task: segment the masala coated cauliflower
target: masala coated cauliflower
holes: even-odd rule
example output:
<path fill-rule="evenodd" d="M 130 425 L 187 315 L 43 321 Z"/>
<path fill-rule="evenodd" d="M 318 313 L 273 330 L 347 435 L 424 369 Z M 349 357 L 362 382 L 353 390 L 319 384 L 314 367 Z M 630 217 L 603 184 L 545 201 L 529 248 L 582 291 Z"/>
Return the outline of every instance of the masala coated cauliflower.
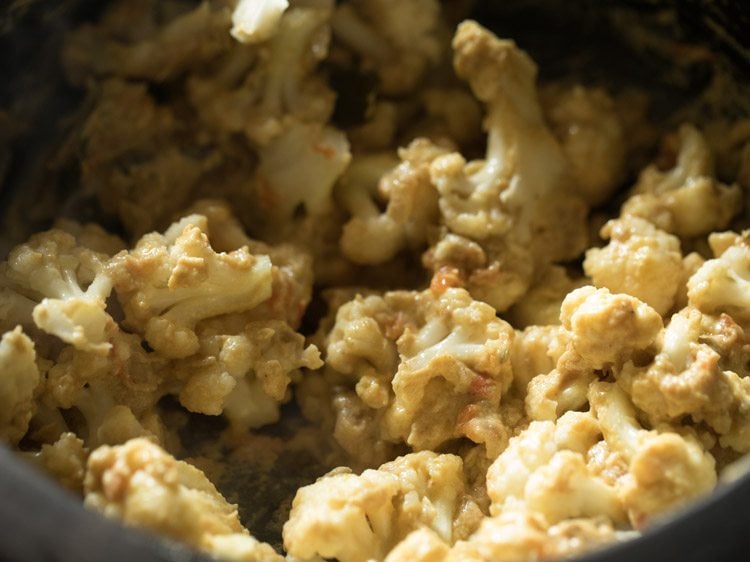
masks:
<path fill-rule="evenodd" d="M 251 240 L 222 203 L 203 200 L 195 205 L 209 213 L 218 240 L 229 252 L 213 252 L 207 236 L 209 219 L 202 215 L 188 215 L 163 234 L 147 234 L 132 251 L 122 250 L 111 258 L 106 254 L 118 250 L 122 243 L 98 228 L 63 221 L 60 228 L 42 234 L 14 250 L 4 270 L 13 287 L 22 287 L 21 280 L 39 289 L 45 280 L 53 284 L 95 278 L 101 275 L 108 292 L 113 286 L 123 310 L 118 310 L 101 297 L 88 304 L 82 295 L 69 297 L 75 307 L 103 315 L 106 321 L 100 345 L 89 345 L 97 332 L 78 330 L 78 338 L 65 337 L 69 332 L 52 332 L 74 345 L 50 341 L 33 331 L 34 343 L 18 329 L 7 334 L 6 356 L 19 355 L 12 370 L 7 367 L 7 418 L 2 424 L 9 440 L 17 443 L 27 432 L 43 449 L 68 432 L 78 436 L 90 450 L 102 444 L 116 445 L 144 435 L 173 450 L 180 450 L 179 438 L 163 421 L 159 401 L 171 394 L 189 411 L 215 416 L 223 415 L 237 434 L 278 420 L 280 405 L 290 399 L 289 384 L 301 377 L 301 368 L 316 369 L 322 365 L 315 345 L 306 346 L 304 337 L 295 331 L 311 295 L 312 269 L 308 255 L 292 246 L 272 246 Z M 48 246 L 57 241 L 67 242 L 70 253 L 58 256 L 65 270 L 57 269 Z M 12 298 L 31 302 L 20 321 L 28 325 L 38 318 L 32 301 L 13 291 Z M 58 325 L 69 319 L 61 307 L 50 309 Z M 248 245 L 267 255 L 250 255 Z M 112 309 L 122 326 L 105 311 Z"/>
<path fill-rule="evenodd" d="M 104 446 L 94 450 L 88 459 L 84 484 L 85 504 L 111 518 L 117 518 L 126 524 L 144 528 L 184 542 L 207 553 L 227 559 L 255 562 L 280 562 L 284 559 L 274 551 L 272 547 L 253 538 L 240 522 L 236 506 L 228 503 L 199 469 L 183 461 L 179 461 L 147 439 L 134 439 L 116 447 Z"/>
<path fill-rule="evenodd" d="M 27 242 L 12 249 L 7 260 L 0 265 L 0 284 L 3 288 L 1 307 L 11 313 L 3 318 L 4 323 L 8 321 L 26 326 L 33 326 L 83 350 L 106 355 L 111 348 L 109 337 L 115 327 L 114 321 L 106 311 L 106 302 L 112 289 L 113 279 L 104 266 L 110 256 L 81 245 L 73 234 L 57 228 L 32 236 Z"/>
<path fill-rule="evenodd" d="M 339 191 L 344 207 L 352 213 L 352 217 L 343 227 L 340 243 L 342 253 L 354 263 L 370 265 L 380 264 L 392 259 L 403 249 L 420 249 L 427 244 L 432 232 L 436 230 L 439 218 L 438 193 L 430 181 L 429 170 L 430 163 L 448 151 L 424 138 L 419 138 L 397 152 L 399 161 L 389 154 L 376 154 L 355 159 L 339 183 Z M 387 200 L 386 210 L 381 213 L 378 205 L 382 199 Z M 377 245 L 368 242 L 373 239 L 379 240 Z"/>
<path fill-rule="evenodd" d="M 464 437 L 476 443 L 483 443 L 491 453 L 501 448 L 509 435 L 499 412 L 501 399 L 511 383 L 510 351 L 514 333 L 508 324 L 497 318 L 489 305 L 476 301 L 463 289 L 449 288 L 443 290 L 401 291 L 365 297 L 359 296 L 337 309 L 335 323 L 326 337 L 325 376 L 331 388 L 331 407 L 335 410 L 345 395 L 371 418 L 364 422 L 369 433 L 385 443 L 405 443 L 415 450 L 434 449 L 451 440 Z M 361 441 L 349 432 L 347 426 L 364 423 L 361 415 L 348 419 L 341 410 L 336 417 L 334 434 L 344 448 L 355 457 L 368 454 L 361 449 Z"/>
<path fill-rule="evenodd" d="M 230 252 L 214 252 L 209 243 L 206 217 L 192 214 L 173 224 L 164 234 L 152 233 L 143 237 L 132 251 L 118 255 L 110 266 L 116 292 L 125 313 L 125 325 L 141 333 L 152 347 L 166 357 L 180 358 L 195 354 L 200 347 L 195 327 L 199 321 L 224 314 L 249 310 L 272 296 L 272 266 L 268 256 L 253 256 L 246 246 Z"/>
<path fill-rule="evenodd" d="M 596 382 L 590 386 L 589 399 L 591 409 L 598 421 L 608 448 L 620 458 L 626 471 L 616 482 L 619 497 L 627 511 L 630 522 L 637 529 L 642 528 L 654 518 L 674 510 L 689 501 L 705 495 L 715 487 L 717 478 L 714 457 L 703 448 L 698 439 L 687 430 L 683 434 L 672 431 L 647 430 L 636 420 L 636 411 L 625 392 L 614 383 Z"/>
<path fill-rule="evenodd" d="M 87 100 L 49 171 L 64 170 L 63 187 L 77 176 L 81 189 L 58 211 L 66 217 L 79 209 L 111 230 L 62 218 L 13 248 L 0 267 L 0 440 L 104 515 L 171 538 L 218 559 L 264 562 L 487 562 L 548 560 L 569 557 L 641 534 L 713 490 L 750 448 L 750 300 L 750 230 L 742 211 L 750 181 L 750 127 L 746 120 L 685 123 L 655 147 L 661 125 L 676 126 L 648 111 L 645 93 L 537 80 L 537 66 L 525 51 L 466 17 L 475 3 L 421 0 L 115 0 L 63 39 L 62 71 Z"/>
<path fill-rule="evenodd" d="M 727 227 L 730 221 L 742 208 L 743 193 L 739 185 L 724 185 L 714 177 L 713 155 L 701 132 L 691 125 L 682 125 L 675 136 L 667 139 L 665 149 L 674 164 L 664 171 L 654 164 L 643 170 L 629 197 L 623 205 L 621 214 L 644 218 L 663 230 L 683 238 L 689 238 L 707 234 Z"/>
<path fill-rule="evenodd" d="M 626 293 L 638 298 L 652 307 L 662 315 L 666 315 L 672 308 L 685 277 L 679 238 L 659 229 L 649 222 L 640 218 L 626 215 L 622 218 L 610 221 L 601 229 L 601 236 L 610 240 L 609 244 L 603 248 L 593 248 L 587 251 L 583 266 L 585 272 L 597 287 L 605 287 L 614 292 Z"/>
<path fill-rule="evenodd" d="M 426 265 L 435 272 L 442 267 L 454 267 L 473 296 L 502 311 L 519 300 L 529 287 L 536 268 L 577 257 L 585 246 L 585 216 L 588 208 L 572 188 L 569 165 L 561 148 L 546 126 L 536 92 L 536 66 L 530 58 L 511 41 L 499 39 L 473 21 L 459 24 L 453 40 L 455 69 L 458 76 L 468 81 L 474 94 L 486 107 L 485 129 L 488 133 L 486 159 L 467 163 L 461 153 L 453 153 L 436 158 L 430 165 L 430 177 L 439 194 L 439 206 L 446 233 L 425 255 Z"/>
<path fill-rule="evenodd" d="M 313 345 L 305 346 L 305 338 L 281 320 L 249 321 L 238 333 L 233 333 L 219 322 L 209 323 L 199 334 L 200 348 L 196 356 L 173 363 L 174 374 L 185 381 L 179 390 L 178 399 L 188 411 L 210 415 L 223 414 L 238 433 L 279 421 L 279 406 L 289 400 L 289 386 L 293 379 L 299 379 L 302 367 L 313 370 L 323 366 L 317 348 Z"/>
<path fill-rule="evenodd" d="M 611 293 L 607 290 L 587 286 L 572 291 L 562 303 L 560 319 L 563 330 L 551 343 L 560 346 L 565 341 L 564 351 L 558 346 L 554 368 L 548 372 L 540 372 L 530 378 L 525 389 L 526 412 L 534 420 L 555 420 L 567 411 L 579 409 L 586 405 L 589 388 L 592 383 L 608 373 L 619 373 L 626 361 L 648 349 L 656 338 L 662 326 L 661 317 L 646 304 L 628 295 Z M 543 361 L 537 359 L 537 365 L 545 365 Z"/>
<path fill-rule="evenodd" d="M 358 476 L 345 469 L 338 469 L 298 491 L 293 502 L 289 520 L 284 527 L 284 545 L 288 553 L 300 559 L 311 559 L 317 556 L 336 559 L 342 562 L 365 562 L 369 560 L 383 560 L 392 548 L 413 531 L 422 528 L 430 529 L 437 534 L 444 543 L 449 545 L 471 533 L 482 515 L 465 490 L 462 460 L 454 455 L 438 454 L 428 450 L 400 457 L 375 469 L 366 470 Z"/>
<path fill-rule="evenodd" d="M 20 326 L 14 330 L 4 333 L 0 342 L 0 413 L 0 437 L 4 441 L 15 445 L 26 434 L 30 420 L 35 410 L 34 398 L 35 392 L 41 380 L 39 370 L 36 363 L 36 355 L 33 342 L 23 332 Z"/>
<path fill-rule="evenodd" d="M 750 279 L 750 231 L 739 235 L 732 233 L 714 233 L 708 238 L 715 257 L 704 262 L 688 281 L 688 303 L 707 313 L 727 312 L 739 321 L 745 323 L 750 319 L 750 301 L 748 301 L 747 290 Z"/>
<path fill-rule="evenodd" d="M 743 329 L 728 314 L 708 315 L 693 307 L 687 307 L 672 317 L 669 323 L 660 335 L 658 352 L 651 363 L 644 366 L 628 363 L 618 378 L 618 382 L 629 392 L 635 405 L 647 414 L 652 423 L 675 423 L 689 416 L 694 424 L 705 424 L 717 435 L 722 446 L 744 453 L 750 451 L 750 379 L 747 366 L 750 359 L 750 349 Z"/>

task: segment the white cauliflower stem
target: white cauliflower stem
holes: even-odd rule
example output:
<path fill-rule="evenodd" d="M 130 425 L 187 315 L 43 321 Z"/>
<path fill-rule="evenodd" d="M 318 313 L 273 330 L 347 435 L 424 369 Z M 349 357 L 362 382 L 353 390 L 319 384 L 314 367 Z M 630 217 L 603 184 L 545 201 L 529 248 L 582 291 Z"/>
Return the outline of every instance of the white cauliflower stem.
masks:
<path fill-rule="evenodd" d="M 613 383 L 596 382 L 591 386 L 589 398 L 592 410 L 596 416 L 607 444 L 622 456 L 627 464 L 627 472 L 617 484 L 619 494 L 628 511 L 629 518 L 634 527 L 641 528 L 656 516 L 675 509 L 689 500 L 708 493 L 716 484 L 715 462 L 712 456 L 703 449 L 697 440 L 672 432 L 647 431 L 637 422 L 635 409 L 625 393 Z"/>

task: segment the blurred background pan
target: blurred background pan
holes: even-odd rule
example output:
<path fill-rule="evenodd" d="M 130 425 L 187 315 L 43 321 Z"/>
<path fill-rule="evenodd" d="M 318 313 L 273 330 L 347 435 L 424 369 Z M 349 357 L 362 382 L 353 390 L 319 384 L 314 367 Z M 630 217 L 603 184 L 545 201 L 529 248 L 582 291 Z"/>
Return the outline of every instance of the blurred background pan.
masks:
<path fill-rule="evenodd" d="M 514 38 L 539 64 L 541 81 L 571 78 L 616 90 L 633 85 L 648 90 L 652 97 L 652 120 L 668 126 L 679 121 L 681 115 L 707 112 L 706 117 L 737 117 L 750 115 L 750 3 L 745 0 L 512 0 L 496 1 L 476 1 L 474 17 L 500 35 Z M 78 219 L 94 219 L 96 211 L 87 201 L 71 196 L 77 183 L 77 170 L 56 161 L 57 150 L 78 112 L 84 95 L 64 83 L 59 58 L 63 34 L 78 23 L 95 18 L 106 2 L 102 0 L 5 0 L 0 7 L 0 258 L 4 258 L 9 246 L 50 224 L 49 208 Z M 0 445 L 0 560 L 27 562 L 60 561 L 191 561 L 210 560 L 180 546 L 119 525 L 81 507 L 80 500 L 61 490 Z M 611 562 L 673 560 L 688 562 L 750 559 L 750 476 L 739 470 L 710 496 L 672 519 L 649 528 L 643 536 L 582 557 L 581 562 Z M 706 103 L 705 95 L 719 74 L 723 77 L 722 100 Z M 12 124 L 3 117 L 2 110 L 11 116 Z"/>

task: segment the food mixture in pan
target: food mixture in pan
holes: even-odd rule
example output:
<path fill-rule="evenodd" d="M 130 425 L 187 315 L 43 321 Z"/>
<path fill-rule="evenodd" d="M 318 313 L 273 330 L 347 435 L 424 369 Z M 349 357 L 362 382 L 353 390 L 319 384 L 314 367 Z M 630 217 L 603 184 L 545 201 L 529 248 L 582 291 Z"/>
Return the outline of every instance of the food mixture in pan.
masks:
<path fill-rule="evenodd" d="M 744 203 L 750 184 L 750 121 L 717 119 L 661 131 L 650 123 L 644 95 L 565 83 L 538 84 L 536 64 L 518 45 L 465 18 L 459 2 L 442 7 L 434 0 L 249 0 L 195 3 L 178 0 L 120 0 L 67 36 L 62 56 L 69 82 L 89 92 L 84 113 L 66 148 L 80 166 L 80 192 L 98 205 L 103 225 L 63 220 L 12 249 L 0 269 L 0 436 L 105 516 L 171 537 L 218 558 L 254 561 L 424 562 L 534 560 L 568 556 L 635 535 L 681 507 L 711 492 L 723 470 L 750 450 L 750 236 Z M 251 473 L 250 486 L 271 488 L 286 477 L 281 458 L 316 467 L 267 512 L 281 531 L 277 541 L 255 538 L 244 526 L 264 501 L 231 491 L 232 475 Z M 294 430 L 273 432 L 290 417 Z"/>

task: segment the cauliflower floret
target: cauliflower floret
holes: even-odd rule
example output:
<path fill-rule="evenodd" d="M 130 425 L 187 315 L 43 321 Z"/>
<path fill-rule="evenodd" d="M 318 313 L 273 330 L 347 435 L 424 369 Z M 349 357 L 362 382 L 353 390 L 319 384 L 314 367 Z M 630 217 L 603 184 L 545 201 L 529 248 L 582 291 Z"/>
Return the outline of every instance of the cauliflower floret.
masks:
<path fill-rule="evenodd" d="M 186 132 L 186 125 L 182 117 L 175 114 L 174 107 L 158 103 L 149 92 L 146 84 L 135 83 L 113 78 L 101 83 L 94 95 L 96 104 L 78 133 L 75 143 L 83 142 L 81 161 L 81 175 L 82 191 L 95 195 L 104 213 L 118 218 L 130 235 L 138 236 L 169 223 L 174 213 L 188 204 L 193 193 L 200 187 L 209 171 L 215 171 L 224 159 L 214 147 Z"/>
<path fill-rule="evenodd" d="M 176 78 L 194 65 L 209 61 L 228 49 L 232 43 L 229 33 L 231 12 L 217 3 L 204 2 L 192 9 L 174 11 L 175 3 L 171 9 L 171 19 L 169 9 L 157 9 L 153 2 L 143 2 L 135 3 L 131 0 L 108 3 L 101 22 L 95 25 L 85 24 L 72 31 L 66 38 L 63 48 L 63 61 L 68 78 L 75 84 L 83 84 L 93 76 L 98 77 L 116 75 L 134 79 L 145 79 L 161 82 Z M 166 24 L 159 20 L 166 15 L 169 20 Z"/>
<path fill-rule="evenodd" d="M 276 239 L 283 238 L 285 233 L 292 236 L 300 218 L 309 222 L 319 220 L 331 209 L 333 188 L 336 181 L 349 164 L 351 158 L 348 141 L 343 133 L 332 128 L 300 123 L 292 125 L 267 145 L 258 150 L 260 160 L 257 171 L 258 204 L 266 222 L 265 227 Z"/>
<path fill-rule="evenodd" d="M 437 533 L 428 527 L 421 527 L 416 530 L 411 532 L 392 549 L 385 558 L 383 562 L 443 562 L 450 551 L 449 545 L 444 542 Z"/>
<path fill-rule="evenodd" d="M 289 5 L 287 0 L 243 0 L 239 1 L 232 14 L 232 24 L 231 35 L 240 42 L 248 44 L 262 42 L 273 36 L 276 31 L 282 15 Z"/>
<path fill-rule="evenodd" d="M 352 0 L 351 2 L 339 3 L 331 20 L 334 36 L 361 58 L 363 70 L 373 71 L 378 75 L 380 90 L 387 95 L 402 95 L 410 92 L 418 86 L 428 69 L 440 60 L 441 50 L 436 36 L 440 15 L 440 4 L 435 0 Z"/>
<path fill-rule="evenodd" d="M 451 286 L 464 286 L 469 290 L 474 298 L 490 304 L 498 310 L 503 310 L 515 302 L 526 293 L 533 278 L 534 268 L 525 249 L 505 247 L 498 243 L 485 241 L 481 245 L 471 239 L 448 232 L 432 247 L 423 256 L 423 262 L 426 268 L 434 272 L 434 276 L 441 276 L 443 272 L 449 272 L 456 280 Z"/>
<path fill-rule="evenodd" d="M 598 425 L 589 413 L 569 412 L 560 417 L 559 430 L 555 423 L 547 421 L 536 421 L 518 435 L 512 438 L 508 446 L 492 464 L 487 473 L 487 489 L 491 501 L 490 512 L 496 516 L 507 510 L 517 509 L 522 506 L 543 516 L 548 523 L 556 523 L 569 518 L 604 516 L 615 522 L 624 521 L 624 513 L 615 489 L 590 472 L 586 465 L 586 453 L 600 437 Z"/>
<path fill-rule="evenodd" d="M 685 276 L 679 239 L 657 228 L 644 219 L 627 215 L 622 218 L 607 222 L 600 232 L 601 237 L 610 239 L 609 244 L 603 248 L 592 248 L 587 251 L 583 269 L 597 287 L 605 287 L 614 292 L 630 294 L 649 304 L 662 315 L 667 314 L 672 308 Z"/>
<path fill-rule="evenodd" d="M 562 357 L 561 361 L 567 360 L 580 361 L 591 369 L 618 368 L 637 351 L 647 348 L 655 339 L 662 327 L 662 318 L 650 307 L 636 298 L 622 294 L 613 294 L 608 290 L 587 286 L 575 290 L 568 295 L 563 302 L 560 317 L 562 326 L 571 333 L 570 348 L 577 357 Z"/>
<path fill-rule="evenodd" d="M 338 190 L 340 200 L 353 216 L 344 226 L 340 242 L 342 253 L 355 263 L 374 265 L 389 261 L 404 247 L 415 249 L 426 244 L 430 230 L 437 229 L 439 214 L 436 191 L 429 178 L 429 163 L 447 151 L 425 139 L 421 138 L 412 142 L 408 147 L 399 149 L 400 163 L 389 154 L 378 154 L 356 159 L 342 178 Z M 374 199 L 376 189 L 387 201 L 386 211 L 381 213 Z M 378 240 L 378 244 L 371 244 L 370 240 Z"/>
<path fill-rule="evenodd" d="M 43 444 L 38 452 L 30 453 L 22 453 L 23 457 L 44 471 L 62 486 L 78 494 L 82 492 L 88 450 L 84 445 L 83 441 L 70 432 L 65 432 L 52 444 Z"/>
<path fill-rule="evenodd" d="M 40 382 L 40 374 L 36 362 L 36 355 L 33 342 L 25 335 L 19 325 L 15 330 L 5 333 L 0 341 L 0 440 L 17 444 L 26 433 L 28 429 L 30 420 L 35 410 L 34 397 L 36 389 Z"/>
<path fill-rule="evenodd" d="M 526 392 L 529 382 L 538 375 L 546 374 L 554 369 L 559 359 L 565 351 L 569 338 L 569 332 L 558 325 L 547 325 L 545 326 L 530 326 L 521 331 L 517 331 L 514 339 L 511 358 L 513 371 L 513 388 L 522 395 Z"/>
<path fill-rule="evenodd" d="M 611 523 L 604 518 L 590 519 L 573 519 L 550 526 L 540 515 L 522 510 L 513 510 L 485 519 L 479 529 L 470 539 L 457 543 L 444 559 L 439 559 L 439 562 L 492 562 L 501 560 L 516 561 L 567 558 L 588 550 L 594 549 L 616 540 L 616 534 Z"/>
<path fill-rule="evenodd" d="M 314 72 L 318 63 L 327 56 L 330 37 L 329 21 L 333 10 L 333 1 L 324 0 L 306 5 L 293 5 L 284 11 L 277 22 L 275 31 L 268 41 L 260 45 L 235 47 L 212 65 L 215 71 L 207 74 L 193 73 L 188 79 L 186 85 L 187 96 L 205 127 L 226 134 L 244 134 L 253 146 L 264 147 L 286 131 L 287 127 L 314 123 L 321 126 L 330 120 L 334 106 L 335 94 L 328 86 L 322 76 Z M 299 149 L 303 142 L 298 131 L 295 136 L 281 145 L 291 150 Z M 286 159 L 284 168 L 296 169 L 295 159 Z M 311 174 L 303 178 L 308 181 L 316 177 Z M 322 150 L 331 150 L 321 143 Z M 275 0 L 265 5 L 280 3 Z"/>
<path fill-rule="evenodd" d="M 728 315 L 712 316 L 703 314 L 697 309 L 689 307 L 674 315 L 661 336 L 659 352 L 651 363 L 641 367 L 628 362 L 617 380 L 631 395 L 634 404 L 648 415 L 652 422 L 679 422 L 688 414 L 695 423 L 703 422 L 720 435 L 720 443 L 743 453 L 750 451 L 750 380 L 747 366 L 750 358 L 744 332 Z"/>
<path fill-rule="evenodd" d="M 738 236 L 733 233 L 715 233 L 709 236 L 709 242 L 716 258 L 706 261 L 688 281 L 688 303 L 706 313 L 712 314 L 726 312 L 740 322 L 750 322 L 750 230 Z"/>
<path fill-rule="evenodd" d="M 322 366 L 317 348 L 313 345 L 305 347 L 305 338 L 280 320 L 251 321 L 239 333 L 229 335 L 221 322 L 206 326 L 199 334 L 201 348 L 196 356 L 177 362 L 173 367 L 175 376 L 185 381 L 178 394 L 179 402 L 190 411 L 211 415 L 224 414 L 238 433 L 277 421 L 279 417 L 279 406 L 288 399 L 288 387 L 293 378 L 299 378 L 301 368 L 316 369 Z"/>
<path fill-rule="evenodd" d="M 475 243 L 480 250 L 472 260 L 477 278 L 468 280 L 467 287 L 475 295 L 502 311 L 518 300 L 531 283 L 535 266 L 574 258 L 583 250 L 586 240 L 585 205 L 569 188 L 568 165 L 563 152 L 545 125 L 537 99 L 535 86 L 536 68 L 530 58 L 511 41 L 498 39 L 474 22 L 460 23 L 453 41 L 455 69 L 458 75 L 468 80 L 474 93 L 487 107 L 485 126 L 488 132 L 486 160 L 467 163 L 459 153 L 453 153 L 437 158 L 430 166 L 431 179 L 440 194 L 439 204 L 445 225 L 451 234 Z M 428 264 L 445 265 L 446 257 L 468 257 L 466 250 L 460 252 L 455 242 L 451 251 L 437 243 L 428 260 Z"/>
<path fill-rule="evenodd" d="M 540 374 L 531 379 L 526 390 L 526 411 L 533 420 L 554 420 L 566 411 L 579 409 L 586 404 L 589 386 L 604 372 L 618 372 L 626 361 L 650 347 L 662 328 L 662 319 L 652 308 L 630 295 L 612 294 L 607 290 L 587 286 L 575 290 L 566 297 L 561 307 L 560 320 L 566 334 L 567 344 L 565 350 L 559 357 L 553 370 L 545 374 Z"/>
<path fill-rule="evenodd" d="M 38 303 L 33 308 L 32 317 L 24 320 L 23 325 L 30 325 L 31 318 L 38 328 L 84 350 L 105 355 L 112 347 L 108 340 L 115 327 L 114 321 L 106 311 L 106 301 L 112 289 L 112 279 L 105 266 L 109 256 L 89 249 L 81 245 L 72 234 L 56 229 L 33 235 L 27 242 L 15 247 L 10 253 L 7 261 L 0 264 L 0 284 L 7 286 L 6 294 L 16 314 L 23 310 L 28 300 Z"/>
<path fill-rule="evenodd" d="M 666 150 L 673 159 L 674 165 L 664 172 L 655 165 L 651 165 L 641 172 L 638 182 L 633 189 L 630 198 L 622 205 L 621 216 L 631 215 L 644 218 L 661 229 L 684 238 L 696 237 L 726 227 L 730 221 L 742 208 L 742 191 L 738 185 L 727 186 L 714 179 L 713 156 L 702 134 L 693 125 L 681 125 L 675 137 L 667 139 Z"/>
<path fill-rule="evenodd" d="M 214 555 L 256 562 L 282 562 L 283 558 L 269 545 L 256 541 L 240 523 L 236 506 L 228 503 L 199 469 L 185 462 L 177 460 L 147 439 L 132 439 L 123 445 L 115 447 L 103 446 L 93 451 L 88 460 L 85 481 L 85 505 L 98 510 L 108 517 L 122 520 L 125 524 L 146 528 L 183 542 Z"/>
<path fill-rule="evenodd" d="M 419 528 L 431 528 L 444 543 L 449 544 L 463 537 L 455 535 L 454 528 L 464 504 L 471 501 L 465 493 L 462 460 L 457 456 L 424 451 L 403 456 L 374 470 L 368 469 L 358 476 L 345 469 L 338 469 L 323 477 L 313 484 L 299 489 L 293 502 L 289 520 L 283 527 L 284 547 L 290 555 L 307 560 L 317 555 L 326 558 L 335 558 L 341 562 L 364 562 L 370 560 L 382 561 L 391 549 L 411 532 Z"/>
<path fill-rule="evenodd" d="M 216 253 L 209 244 L 206 218 L 200 215 L 190 215 L 170 227 L 164 234 L 152 233 L 143 237 L 132 251 L 117 255 L 108 268 L 115 280 L 115 289 L 125 314 L 125 325 L 142 333 L 152 347 L 166 357 L 179 358 L 188 356 L 198 351 L 199 342 L 194 330 L 197 323 L 201 320 L 229 313 L 246 311 L 268 299 L 272 293 L 272 266 L 268 256 L 254 256 L 244 247 L 229 253 Z"/>
<path fill-rule="evenodd" d="M 300 247 L 292 244 L 271 245 L 249 238 L 226 202 L 219 200 L 204 199 L 196 202 L 187 212 L 191 214 L 198 214 L 206 217 L 212 247 L 219 252 L 231 252 L 246 246 L 253 255 L 268 255 L 272 263 L 272 296 L 245 315 L 252 320 L 264 320 L 277 319 L 284 320 L 293 328 L 298 328 L 305 310 L 311 299 L 312 295 L 314 277 L 311 256 Z"/>
<path fill-rule="evenodd" d="M 464 436 L 477 443 L 486 444 L 489 454 L 498 453 L 507 438 L 507 431 L 499 413 L 500 399 L 511 384 L 510 350 L 514 333 L 508 324 L 498 319 L 490 306 L 473 300 L 464 289 L 449 288 L 440 293 L 429 290 L 420 293 L 403 291 L 387 293 L 383 296 L 359 297 L 339 308 L 334 326 L 327 338 L 326 361 L 333 371 L 328 372 L 330 382 L 340 385 L 338 394 L 353 387 L 363 404 L 377 413 L 381 438 L 392 443 L 404 442 L 415 449 L 434 449 L 449 440 Z M 356 456 L 357 449 L 348 452 Z"/>
<path fill-rule="evenodd" d="M 566 157 L 571 164 L 577 191 L 590 205 L 597 205 L 604 203 L 625 178 L 626 142 L 622 125 L 614 103 L 607 93 L 600 89 L 591 89 L 578 85 L 568 89 L 551 88 L 542 93 L 546 116 L 553 132 L 561 144 Z"/>
<path fill-rule="evenodd" d="M 617 481 L 618 496 L 626 508 L 631 524 L 639 530 L 654 519 L 710 492 L 716 484 L 715 462 L 712 456 L 704 450 L 697 440 L 688 435 L 684 436 L 670 431 L 644 430 L 636 419 L 636 411 L 624 391 L 614 383 L 597 382 L 591 385 L 589 396 L 592 411 L 597 418 L 605 439 L 610 448 L 620 454 L 627 464 L 627 473 Z"/>
<path fill-rule="evenodd" d="M 155 409 L 157 401 L 168 392 L 166 361 L 155 354 L 144 352 L 139 336 L 118 332 L 112 339 L 112 348 L 106 357 L 68 347 L 64 348 L 46 374 L 39 401 L 47 408 L 56 408 L 62 410 L 77 409 L 82 419 L 73 417 L 66 427 L 83 438 L 87 446 L 95 447 L 103 443 L 112 444 L 121 443 L 132 437 L 146 435 L 153 437 L 163 443 L 169 439 Z"/>

